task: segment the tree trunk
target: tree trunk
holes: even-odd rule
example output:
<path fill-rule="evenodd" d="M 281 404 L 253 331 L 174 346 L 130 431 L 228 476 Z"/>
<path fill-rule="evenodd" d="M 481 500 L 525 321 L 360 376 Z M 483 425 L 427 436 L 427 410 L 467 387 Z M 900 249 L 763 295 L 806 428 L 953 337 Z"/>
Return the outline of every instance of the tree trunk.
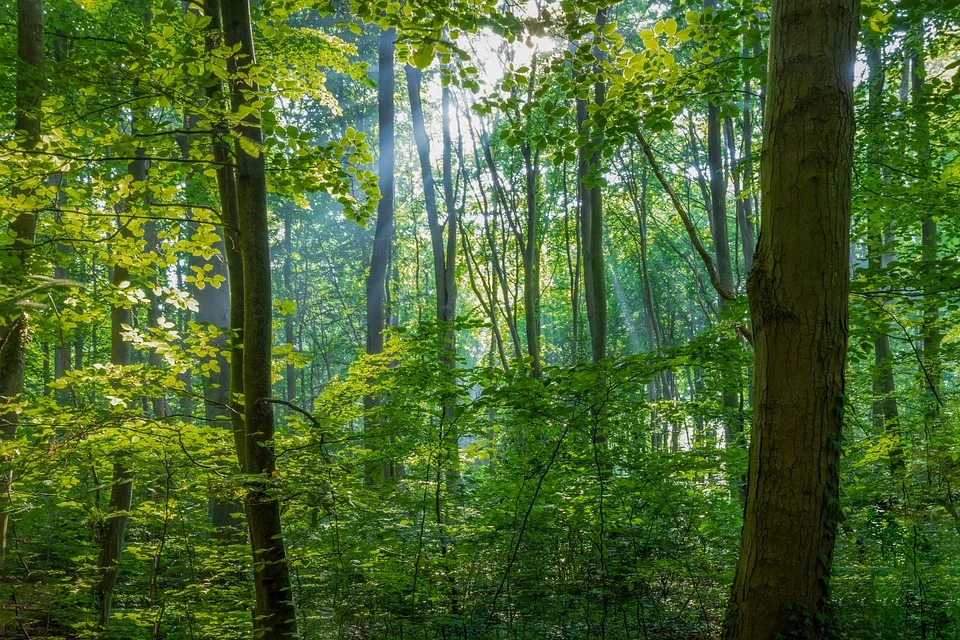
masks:
<path fill-rule="evenodd" d="M 744 193 L 748 188 L 748 175 L 745 170 L 746 162 L 737 169 L 738 159 L 734 131 L 733 120 L 730 116 L 724 120 L 724 136 L 726 140 L 727 154 L 734 190 L 737 223 L 743 255 L 745 272 L 749 272 L 752 265 L 754 251 L 756 244 L 755 234 L 752 219 L 752 209 L 749 197 L 744 197 Z M 744 147 L 746 148 L 750 136 L 749 131 L 749 108 L 745 107 L 743 129 Z"/>
<path fill-rule="evenodd" d="M 292 236 L 292 227 L 293 207 L 292 203 L 286 203 L 283 210 L 284 232 L 283 246 L 284 248 L 283 279 L 284 293 L 286 300 L 294 301 L 296 297 L 293 288 L 292 267 L 293 259 Z M 286 386 L 285 390 L 286 400 L 292 403 L 296 398 L 296 367 L 291 363 L 287 363 L 285 373 L 285 380 Z M 284 339 L 287 344 L 294 344 L 294 314 L 284 313 Z"/>
<path fill-rule="evenodd" d="M 648 251 L 648 226 L 647 222 L 648 210 L 648 173 L 645 166 L 641 172 L 641 187 L 639 196 L 638 221 L 641 257 L 641 270 L 643 290 L 643 299 L 647 329 L 649 352 L 659 351 L 663 346 L 661 330 L 656 315 L 652 286 L 649 270 Z"/>
<path fill-rule="evenodd" d="M 117 580 L 124 542 L 124 534 L 129 512 L 132 506 L 134 472 L 131 467 L 129 452 L 121 450 L 114 454 L 116 459 L 113 466 L 111 488 L 107 514 L 100 530 L 100 551 L 98 561 L 100 577 L 95 590 L 97 607 L 99 615 L 98 628 L 102 631 L 107 629 L 111 617 L 113 593 Z M 132 326 L 134 322 L 133 308 L 115 303 L 111 307 L 111 363 L 119 367 L 131 365 L 132 345 L 123 338 L 124 326 Z M 128 172 L 133 177 L 135 190 L 144 189 L 147 176 L 147 162 L 141 149 L 137 149 L 137 158 L 128 164 Z M 130 274 L 124 265 L 118 262 L 113 265 L 113 276 L 112 281 L 115 291 L 130 287 Z M 132 235 L 128 223 L 122 219 L 124 213 L 130 210 L 129 199 L 119 207 L 117 222 L 121 237 L 129 239 Z M 138 210 L 132 213 L 140 215 Z"/>
<path fill-rule="evenodd" d="M 15 130 L 22 133 L 18 145 L 24 151 L 32 150 L 40 140 L 44 33 L 43 0 L 17 0 L 18 29 L 18 63 L 16 73 L 16 115 Z M 26 314 L 21 314 L 0 325 L 0 403 L 12 400 L 23 391 L 26 352 L 29 337 Z M 29 274 L 28 249 L 34 244 L 36 227 L 36 212 L 29 210 L 33 199 L 32 189 L 14 188 L 12 197 L 22 196 L 28 209 L 20 212 L 10 225 L 9 232 L 13 239 L 11 247 L 15 255 L 10 264 L 3 269 L 3 284 L 15 287 L 23 287 Z M 4 563 L 6 554 L 8 519 L 7 502 L 13 471 L 7 471 L 0 480 L 0 568 Z M 5 440 L 16 439 L 19 423 L 18 412 L 10 411 L 0 415 L 0 436 Z"/>
<path fill-rule="evenodd" d="M 849 277 L 849 231 L 853 130 L 853 72 L 859 16 L 858 0 L 775 0 L 772 4 L 767 109 L 764 121 L 765 148 L 762 163 L 762 205 L 760 242 L 748 283 L 755 348 L 755 401 L 748 488 L 739 558 L 723 637 L 727 640 L 769 640 L 777 634 L 817 640 L 825 636 L 829 580 L 839 508 L 838 461 L 843 411 Z"/>
<path fill-rule="evenodd" d="M 503 299 L 504 313 L 511 339 L 514 357 L 518 359 L 522 357 L 521 342 L 518 329 L 517 315 L 510 301 L 505 263 L 500 252 L 493 229 L 490 224 L 490 216 L 485 213 L 483 217 L 484 225 L 484 230 L 491 256 L 491 264 L 493 268 L 496 281 Z M 498 170 L 490 148 L 489 140 L 481 122 L 480 142 L 484 159 L 490 172 L 494 195 L 495 210 L 504 211 L 508 205 L 504 196 Z M 468 112 L 468 122 L 472 122 L 469 118 Z"/>
<path fill-rule="evenodd" d="M 537 189 L 539 166 L 529 145 L 525 142 L 521 147 L 525 171 L 525 187 L 526 221 L 524 234 L 525 242 L 522 247 L 523 291 L 526 340 L 528 356 L 532 359 L 532 375 L 540 378 L 542 371 L 540 340 L 540 262 L 540 236 L 539 211 L 537 203 Z"/>
<path fill-rule="evenodd" d="M 722 131 L 719 106 L 712 101 L 707 104 L 707 161 L 709 173 L 710 207 L 710 228 L 719 282 L 725 291 L 734 292 L 734 287 L 726 208 L 727 177 L 723 161 Z M 727 369 L 722 373 L 723 383 L 722 399 L 725 412 L 724 421 L 724 439 L 726 447 L 733 447 L 742 441 L 742 424 L 738 414 L 739 410 L 739 393 L 737 381 L 740 372 Z M 719 294 L 718 306 L 722 316 L 728 309 L 729 301 Z M 704 8 L 716 10 L 717 0 L 705 0 Z"/>
<path fill-rule="evenodd" d="M 244 317 L 243 260 L 240 245 L 236 178 L 226 138 L 226 124 L 222 122 L 214 124 L 217 134 L 211 144 L 212 155 L 217 163 L 217 181 L 224 241 L 224 257 L 226 262 L 229 303 L 230 353 L 229 374 L 229 414 L 239 468 L 242 470 L 246 454 L 243 406 L 239 399 L 243 393 L 243 331 Z M 210 52 L 220 46 L 222 35 L 222 26 L 220 0 L 205 0 L 204 13 L 211 18 L 205 45 Z M 212 81 L 207 90 L 207 96 L 215 105 L 225 99 L 220 81 Z M 235 72 L 236 62 L 232 58 L 228 60 L 229 71 Z"/>
<path fill-rule="evenodd" d="M 422 177 L 425 206 L 431 238 L 436 288 L 436 318 L 444 330 L 444 353 L 441 357 L 449 371 L 451 378 L 455 377 L 456 349 L 455 339 L 456 291 L 455 270 L 456 260 L 456 233 L 458 226 L 458 215 L 455 199 L 452 170 L 452 142 L 450 130 L 450 109 L 451 95 L 448 87 L 442 88 L 443 170 L 443 190 L 447 219 L 447 238 L 443 233 L 443 226 L 440 222 L 436 199 L 436 188 L 430 161 L 429 139 L 425 127 L 421 96 L 422 72 L 411 65 L 406 65 L 406 76 L 414 136 Z M 447 480 L 451 488 L 459 482 L 457 436 L 452 428 L 455 414 L 455 399 L 449 397 L 443 401 L 445 451 Z"/>
<path fill-rule="evenodd" d="M 370 271 L 366 283 L 366 308 L 367 316 L 366 339 L 366 352 L 370 355 L 380 354 L 383 349 L 383 333 L 385 326 L 385 300 L 388 277 L 389 257 L 394 230 L 394 203 L 395 139 L 394 130 L 395 108 L 394 99 L 395 83 L 394 64 L 396 33 L 393 28 L 380 33 L 378 61 L 379 185 L 381 196 L 378 206 L 375 233 L 372 250 Z M 367 483 L 376 483 L 395 476 L 392 464 L 367 465 L 365 472 Z M 365 428 L 370 436 L 374 425 L 370 414 L 379 403 L 376 397 L 369 395 L 364 397 L 365 419 Z M 367 448 L 376 449 L 370 438 L 367 442 Z"/>
<path fill-rule="evenodd" d="M 580 336 L 579 332 L 580 316 L 580 284 L 582 255 L 579 215 L 574 217 L 574 234 L 570 234 L 570 217 L 568 197 L 569 193 L 567 165 L 565 161 L 562 166 L 563 212 L 564 236 L 566 260 L 569 282 L 569 287 L 571 307 L 571 364 L 576 365 L 579 359 L 579 352 Z"/>
<path fill-rule="evenodd" d="M 596 363 L 606 356 L 607 313 L 603 243 L 602 190 L 601 159 L 599 146 L 602 142 L 602 133 L 594 130 L 589 138 L 589 148 L 579 148 L 579 179 L 581 244 L 583 252 L 584 288 L 587 316 L 591 337 L 592 360 Z M 578 128 L 582 129 L 588 116 L 586 100 L 578 99 L 576 104 Z M 597 82 L 594 86 L 594 102 L 598 107 L 605 101 L 605 83 Z M 607 8 L 597 9 L 595 21 L 598 32 L 602 32 L 607 20 Z M 599 49 L 594 48 L 594 55 L 601 56 Z M 598 125 L 594 122 L 592 126 L 595 130 Z"/>
<path fill-rule="evenodd" d="M 927 269 L 928 276 L 925 281 L 922 325 L 923 341 L 923 368 L 929 394 L 924 412 L 924 426 L 927 433 L 932 432 L 940 421 L 940 405 L 941 365 L 940 346 L 942 339 L 940 331 L 940 313 L 935 281 L 933 275 L 938 257 L 938 220 L 931 214 L 923 219 L 921 228 L 922 260 Z M 930 135 L 926 109 L 925 84 L 926 77 L 922 15 L 916 17 L 917 25 L 910 33 L 910 96 L 914 118 L 919 165 L 918 176 L 920 180 L 928 180 L 930 171 Z"/>
<path fill-rule="evenodd" d="M 222 121 L 214 124 L 216 134 L 211 143 L 212 154 L 217 164 L 216 174 L 221 220 L 220 265 L 213 270 L 227 277 L 219 290 L 208 294 L 210 314 L 204 311 L 204 300 L 198 300 L 200 314 L 221 327 L 227 327 L 229 332 L 230 358 L 220 360 L 221 373 L 217 377 L 218 389 L 208 387 L 207 418 L 225 414 L 229 420 L 222 425 L 232 431 L 238 468 L 242 470 L 245 457 L 243 407 L 239 399 L 243 392 L 243 360 L 242 339 L 244 311 L 242 260 L 238 230 L 236 182 L 228 145 L 225 140 L 227 128 Z M 216 529 L 222 532 L 232 529 L 239 533 L 236 515 L 244 510 L 235 500 L 213 499 L 211 503 L 211 522 Z M 220 0 L 204 0 L 204 14 L 211 19 L 207 28 L 206 48 L 209 53 L 221 45 L 222 25 Z M 224 95 L 221 82 L 212 76 L 206 93 L 211 104 L 223 108 Z M 232 72 L 236 66 L 231 59 L 227 62 Z"/>
<path fill-rule="evenodd" d="M 243 380 L 245 447 L 244 471 L 248 478 L 246 507 L 254 566 L 254 584 L 256 596 L 254 632 L 269 640 L 297 637 L 297 625 L 281 525 L 279 504 L 271 485 L 276 470 L 273 442 L 275 426 L 271 400 L 272 328 L 272 296 L 265 168 L 259 110 L 255 108 L 240 120 L 239 134 L 257 148 L 251 151 L 244 149 L 239 140 L 235 146 L 236 168 L 236 186 L 244 287 Z M 225 45 L 238 48 L 236 64 L 240 74 L 248 74 L 255 63 L 249 0 L 222 0 Z M 249 106 L 260 87 L 248 76 L 242 75 L 233 88 L 232 107 L 235 113 Z"/>
<path fill-rule="evenodd" d="M 451 385 L 456 381 L 456 326 L 457 293 L 456 278 L 457 239 L 459 216 L 456 202 L 453 173 L 453 154 L 451 124 L 452 93 L 449 86 L 443 86 L 441 94 L 443 152 L 442 159 L 442 174 L 444 199 L 447 216 L 447 230 L 446 245 L 441 247 L 443 251 L 443 279 L 438 279 L 437 298 L 438 319 L 445 325 L 444 361 L 449 370 Z M 448 489 L 453 490 L 459 487 L 460 480 L 459 457 L 459 436 L 455 427 L 456 397 L 452 395 L 444 400 L 445 433 L 443 434 L 446 460 L 445 471 Z M 454 610 L 458 606 L 454 599 Z M 437 228 L 441 233 L 442 240 L 442 228 Z M 439 289 L 442 281 L 443 289 Z"/>
<path fill-rule="evenodd" d="M 891 472 L 895 478 L 901 478 L 904 468 L 899 409 L 895 392 L 892 357 L 889 338 L 887 334 L 889 322 L 882 308 L 878 308 L 872 315 L 875 328 L 874 336 L 873 403 L 872 411 L 874 425 L 885 433 L 889 440 L 888 459 Z M 881 189 L 883 178 L 871 160 L 882 156 L 882 133 L 880 125 L 883 111 L 882 102 L 885 74 L 880 47 L 872 46 L 867 48 L 866 55 L 869 91 L 867 134 L 867 154 L 870 159 L 865 179 L 871 182 L 868 188 Z M 875 273 L 881 273 L 883 268 L 883 251 L 886 216 L 881 214 L 868 224 L 868 268 Z"/>
<path fill-rule="evenodd" d="M 752 202 L 750 194 L 753 183 L 753 115 L 751 101 L 752 90 L 750 81 L 745 79 L 742 112 L 742 163 L 740 172 L 742 189 L 746 196 L 738 195 L 738 202 L 742 202 L 742 208 L 738 206 L 738 216 L 742 210 L 742 219 L 740 220 L 741 238 L 743 249 L 745 269 L 748 273 L 752 265 L 756 244 L 756 238 Z M 741 53 L 745 59 L 748 55 L 749 51 L 745 45 Z"/>

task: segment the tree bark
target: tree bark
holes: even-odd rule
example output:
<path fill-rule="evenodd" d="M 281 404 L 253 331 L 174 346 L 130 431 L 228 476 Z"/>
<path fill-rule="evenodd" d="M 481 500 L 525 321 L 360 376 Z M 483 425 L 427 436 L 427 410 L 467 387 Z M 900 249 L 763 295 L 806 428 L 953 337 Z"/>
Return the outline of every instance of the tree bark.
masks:
<path fill-rule="evenodd" d="M 243 406 L 239 399 L 243 392 L 243 355 L 242 342 L 244 311 L 242 256 L 240 248 L 236 185 L 235 175 L 226 138 L 226 124 L 221 121 L 214 124 L 215 135 L 211 142 L 212 155 L 218 164 L 216 174 L 221 220 L 220 266 L 214 271 L 227 277 L 217 294 L 211 293 L 210 308 L 219 310 L 209 316 L 211 322 L 224 322 L 216 326 L 227 327 L 230 350 L 229 362 L 224 359 L 220 362 L 219 389 L 209 389 L 210 399 L 207 404 L 208 418 L 212 409 L 229 418 L 224 426 L 232 432 L 238 468 L 242 470 L 245 457 Z M 220 531 L 237 528 L 236 514 L 244 510 L 237 501 L 213 499 L 211 506 L 211 522 Z M 222 38 L 222 24 L 220 0 L 204 0 L 204 14 L 210 17 L 205 45 L 206 50 L 209 54 L 220 46 Z M 223 108 L 225 98 L 220 80 L 212 76 L 205 92 L 212 108 Z M 228 60 L 228 68 L 234 73 L 236 66 L 232 58 Z M 201 314 L 205 315 L 203 300 L 198 300 Z M 210 401 L 215 401 L 224 404 L 212 405 Z"/>
<path fill-rule="evenodd" d="M 236 160 L 236 187 L 244 288 L 243 379 L 245 445 L 244 471 L 249 483 L 245 501 L 254 567 L 254 583 L 256 598 L 254 632 L 269 640 L 297 637 L 297 623 L 282 532 L 279 503 L 274 493 L 272 478 L 276 475 L 273 440 L 275 429 L 273 408 L 270 401 L 272 390 L 271 371 L 273 342 L 271 272 L 266 190 L 265 159 L 261 148 L 263 140 L 258 109 L 254 109 L 240 120 L 239 134 L 256 148 L 247 151 L 238 139 L 234 152 Z M 237 47 L 236 64 L 240 74 L 246 74 L 256 64 L 251 25 L 249 0 L 222 0 L 225 45 Z M 233 87 L 232 107 L 235 114 L 243 107 L 251 107 L 251 96 L 260 90 L 253 78 L 242 75 Z"/>
<path fill-rule="evenodd" d="M 731 259 L 726 206 L 727 178 L 723 160 L 723 137 L 719 106 L 710 100 L 707 105 L 707 160 L 709 175 L 710 205 L 710 228 L 719 282 L 725 291 L 735 292 Z M 722 399 L 725 412 L 724 423 L 724 445 L 731 448 L 742 441 L 742 425 L 738 415 L 739 405 L 739 391 L 736 382 L 740 372 L 725 370 L 722 374 L 723 382 Z M 722 295 L 718 295 L 718 305 L 721 315 L 728 311 L 729 303 Z M 704 8 L 716 11 L 717 0 L 704 0 Z"/>
<path fill-rule="evenodd" d="M 604 256 L 603 251 L 603 234 L 601 158 L 599 146 L 602 142 L 602 132 L 597 132 L 598 126 L 594 121 L 588 148 L 579 148 L 578 177 L 579 186 L 581 243 L 583 254 L 584 290 L 587 316 L 591 337 L 591 350 L 593 362 L 598 362 L 606 356 L 607 311 Z M 588 117 L 586 100 L 578 99 L 576 103 L 578 128 L 582 130 Z M 595 82 L 594 87 L 594 103 L 598 106 L 602 105 L 605 99 L 606 88 L 604 82 Z M 596 13 L 595 22 L 598 33 L 602 32 L 607 20 L 607 8 L 599 8 Z M 601 56 L 599 49 L 594 48 L 594 55 Z"/>
<path fill-rule="evenodd" d="M 890 471 L 895 478 L 900 478 L 904 470 L 904 466 L 898 403 L 896 398 L 892 356 L 889 338 L 887 334 L 889 322 L 882 307 L 873 312 L 874 332 L 873 404 L 872 409 L 874 426 L 883 431 L 890 441 L 888 455 Z M 866 52 L 868 75 L 867 149 L 868 158 L 882 157 L 882 134 L 880 124 L 883 112 L 882 103 L 885 74 L 880 47 L 870 46 Z M 868 267 L 874 274 L 881 274 L 884 265 L 883 251 L 886 216 L 881 215 L 868 223 Z M 871 161 L 868 165 L 866 179 L 872 182 L 872 188 L 879 189 L 884 179 Z"/>
<path fill-rule="evenodd" d="M 391 245 L 394 233 L 395 153 L 395 136 L 394 132 L 395 112 L 395 72 L 394 68 L 396 32 L 393 28 L 381 32 L 379 41 L 378 64 L 379 182 L 381 198 L 378 204 L 376 225 L 371 257 L 371 264 L 366 283 L 366 352 L 370 355 L 380 354 L 383 349 L 383 333 L 385 326 L 385 302 L 388 280 Z M 396 476 L 392 463 L 367 464 L 365 475 L 368 484 L 378 483 Z M 364 398 L 365 420 L 365 432 L 372 437 L 375 423 L 371 415 L 379 402 L 377 397 L 368 394 Z M 373 438 L 367 438 L 366 445 L 368 449 L 376 450 Z"/>
<path fill-rule="evenodd" d="M 430 146 L 425 126 L 421 96 L 422 73 L 416 68 L 408 64 L 405 69 L 415 142 L 421 171 L 424 193 L 424 199 L 431 239 L 436 287 L 436 318 L 443 328 L 444 338 L 442 360 L 448 369 L 451 380 L 455 377 L 456 353 L 455 333 L 456 299 L 456 233 L 458 226 L 458 213 L 455 200 L 452 169 L 452 139 L 450 129 L 450 111 L 451 95 L 448 87 L 442 88 L 442 128 L 443 132 L 442 177 L 444 200 L 447 217 L 447 235 L 445 239 L 436 201 L 436 188 L 430 160 Z M 455 401 L 452 397 L 443 400 L 445 467 L 448 483 L 452 488 L 459 482 L 457 437 L 452 427 L 455 414 Z"/>
<path fill-rule="evenodd" d="M 230 352 L 229 375 L 229 414 L 238 464 L 242 471 L 246 452 L 243 416 L 243 406 L 239 399 L 243 393 L 243 329 L 244 319 L 243 258 L 240 246 L 238 209 L 235 171 L 231 161 L 229 146 L 226 141 L 227 131 L 225 122 L 219 122 L 214 125 L 216 133 L 212 141 L 211 148 L 215 161 L 219 163 L 216 174 L 224 242 L 223 248 L 226 265 L 229 301 Z M 220 0 L 204 0 L 204 13 L 211 18 L 205 47 L 209 53 L 219 47 L 222 36 L 222 25 Z M 207 90 L 207 96 L 212 104 L 222 108 L 226 106 L 219 103 L 225 99 L 220 81 L 212 81 Z M 229 58 L 228 67 L 232 73 L 236 70 L 235 59 Z"/>
<path fill-rule="evenodd" d="M 858 0 L 775 0 L 772 4 L 767 109 L 764 121 L 765 148 L 761 166 L 762 202 L 760 243 L 748 281 L 755 350 L 755 401 L 748 488 L 739 558 L 723 637 L 727 640 L 769 640 L 777 634 L 818 640 L 826 635 L 829 580 L 839 508 L 838 462 L 843 411 L 849 277 L 849 230 L 853 133 L 853 73 L 859 16 Z"/>
<path fill-rule="evenodd" d="M 293 262 L 292 227 L 293 207 L 292 203 L 286 203 L 283 209 L 284 234 L 283 243 L 284 252 L 283 277 L 284 295 L 287 300 L 295 300 L 296 298 L 293 288 L 292 266 Z M 285 399 L 289 402 L 293 402 L 296 398 L 296 367 L 291 363 L 287 363 L 285 373 Z M 294 344 L 294 314 L 286 313 L 283 318 L 284 322 L 284 339 L 287 344 Z"/>
<path fill-rule="evenodd" d="M 532 361 L 532 375 L 539 378 L 542 374 L 540 339 L 540 304 L 541 300 L 540 281 L 541 254 L 539 210 L 537 200 L 539 169 L 539 163 L 528 143 L 523 143 L 520 148 L 524 163 L 526 215 L 524 237 L 525 242 L 521 245 L 522 255 L 523 285 L 525 328 L 528 355 Z"/>
<path fill-rule="evenodd" d="M 923 336 L 923 368 L 929 394 L 924 412 L 924 424 L 926 432 L 930 433 L 940 421 L 940 388 L 942 375 L 940 350 L 942 338 L 940 330 L 940 309 L 933 275 L 938 257 L 938 226 L 936 218 L 931 214 L 923 219 L 921 229 L 922 261 L 927 268 L 924 291 L 922 330 Z M 916 17 L 917 26 L 910 32 L 910 97 L 913 115 L 919 164 L 918 174 L 919 180 L 928 180 L 930 171 L 930 132 L 926 109 L 925 83 L 926 75 L 922 15 Z"/>
<path fill-rule="evenodd" d="M 18 147 L 24 151 L 32 151 L 40 141 L 41 105 L 43 90 L 44 35 L 43 0 L 17 0 L 18 30 L 18 63 L 16 73 L 16 116 L 15 129 L 19 134 Z M 0 403 L 11 401 L 23 391 L 26 352 L 29 336 L 26 314 L 20 314 L 0 325 Z M 36 228 L 36 212 L 28 210 L 19 213 L 8 229 L 13 239 L 11 247 L 13 256 L 5 259 L 3 267 L 3 284 L 15 287 L 24 287 L 29 272 L 27 250 L 34 244 Z M 6 505 L 12 479 L 12 470 L 7 470 L 0 480 L 0 568 L 5 562 L 9 518 Z M 0 436 L 5 440 L 16 439 L 20 416 L 13 410 L 0 414 Z M 33 190 L 16 188 L 13 193 L 14 197 L 23 196 L 27 208 L 31 206 Z"/>
<path fill-rule="evenodd" d="M 132 506 L 134 473 L 128 451 L 121 450 L 115 453 L 108 510 L 100 531 L 100 551 L 98 561 L 100 577 L 95 589 L 96 603 L 99 616 L 98 627 L 102 632 L 108 628 L 112 610 L 112 597 L 117 580 L 124 543 L 124 535 L 129 513 Z M 111 358 L 111 364 L 121 367 L 131 365 L 132 347 L 123 337 L 124 327 L 134 325 L 134 314 L 131 307 L 114 302 L 111 306 Z M 144 188 L 147 177 L 147 162 L 141 149 L 137 149 L 136 153 L 139 157 L 128 164 L 128 172 L 133 178 L 135 190 Z M 116 291 L 130 286 L 130 274 L 122 262 L 118 261 L 113 265 L 112 283 Z M 126 200 L 119 208 L 117 221 L 121 237 L 129 239 L 132 235 L 128 223 L 122 219 L 124 213 L 130 211 L 130 200 Z"/>

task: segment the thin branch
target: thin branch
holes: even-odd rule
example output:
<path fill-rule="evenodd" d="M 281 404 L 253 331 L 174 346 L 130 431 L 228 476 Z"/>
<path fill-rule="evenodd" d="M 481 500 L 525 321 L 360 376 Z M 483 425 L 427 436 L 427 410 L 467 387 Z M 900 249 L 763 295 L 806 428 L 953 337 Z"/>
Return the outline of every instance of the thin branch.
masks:
<path fill-rule="evenodd" d="M 711 256 L 704 247 L 690 218 L 679 197 L 664 175 L 662 170 L 652 151 L 651 147 L 641 132 L 637 131 L 636 135 L 643 151 L 655 175 L 667 193 L 680 217 L 694 247 L 696 251 L 700 256 L 707 270 L 710 280 L 717 292 L 723 299 L 731 301 L 736 299 L 735 295 L 723 287 L 721 283 Z"/>

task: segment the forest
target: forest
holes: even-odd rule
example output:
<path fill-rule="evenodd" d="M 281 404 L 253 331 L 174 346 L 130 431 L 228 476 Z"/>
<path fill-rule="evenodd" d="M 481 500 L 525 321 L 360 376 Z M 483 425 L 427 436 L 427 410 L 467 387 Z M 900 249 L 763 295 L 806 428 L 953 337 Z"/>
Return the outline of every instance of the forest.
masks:
<path fill-rule="evenodd" d="M 960 637 L 960 3 L 942 0 L 10 0 L 0 5 L 0 275 L 0 638 L 191 640 L 944 640 Z"/>

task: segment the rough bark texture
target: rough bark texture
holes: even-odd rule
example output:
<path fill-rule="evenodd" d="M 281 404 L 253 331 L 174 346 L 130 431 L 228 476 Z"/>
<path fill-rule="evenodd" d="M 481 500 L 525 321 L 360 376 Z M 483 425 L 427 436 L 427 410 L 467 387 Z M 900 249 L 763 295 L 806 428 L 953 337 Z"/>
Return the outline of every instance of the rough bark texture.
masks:
<path fill-rule="evenodd" d="M 849 276 L 849 226 L 853 132 L 853 67 L 859 15 L 858 0 L 776 0 L 772 3 L 767 109 L 764 121 L 765 146 L 761 170 L 762 202 L 760 242 L 748 283 L 755 344 L 755 405 L 750 457 L 749 484 L 739 558 L 724 635 L 725 640 L 769 640 L 776 636 L 822 639 L 828 621 L 829 578 L 838 512 L 838 459 L 843 410 Z"/>
<path fill-rule="evenodd" d="M 243 118 L 239 127 L 240 134 L 258 147 L 254 156 L 236 144 L 236 186 L 244 287 L 243 380 L 245 447 L 244 471 L 248 477 L 246 508 L 254 566 L 254 583 L 256 598 L 254 634 L 270 640 L 297 637 L 297 624 L 282 533 L 279 503 L 271 487 L 271 479 L 276 474 L 273 441 L 275 425 L 271 400 L 272 318 L 272 296 L 264 153 L 258 149 L 262 143 L 259 113 L 255 110 Z M 239 46 L 237 65 L 241 72 L 255 63 L 249 0 L 223 0 L 222 7 L 225 41 L 228 46 Z M 232 105 L 235 112 L 250 101 L 247 95 L 260 90 L 252 79 L 243 78 L 234 85 Z"/>

